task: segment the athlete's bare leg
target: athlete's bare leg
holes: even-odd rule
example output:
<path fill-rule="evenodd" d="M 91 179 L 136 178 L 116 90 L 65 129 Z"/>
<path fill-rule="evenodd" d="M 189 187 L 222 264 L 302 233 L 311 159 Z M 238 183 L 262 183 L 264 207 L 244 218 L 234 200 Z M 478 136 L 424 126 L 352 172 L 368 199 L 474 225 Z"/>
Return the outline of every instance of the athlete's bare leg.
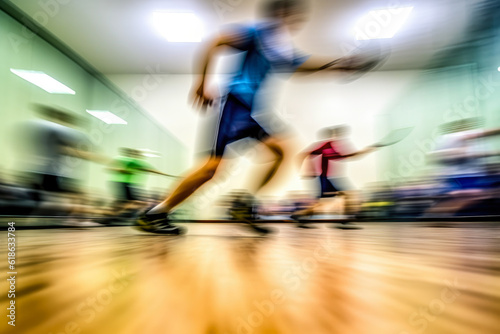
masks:
<path fill-rule="evenodd" d="M 344 197 L 344 215 L 353 216 L 357 214 L 360 211 L 361 205 L 360 195 L 358 191 L 354 190 L 350 190 L 346 191 L 343 191 L 342 194 Z"/>
<path fill-rule="evenodd" d="M 261 189 L 270 182 L 273 177 L 274 177 L 282 163 L 284 158 L 284 152 L 283 145 L 280 139 L 274 137 L 270 137 L 261 142 L 275 155 L 275 159 L 272 165 L 269 169 L 264 175 L 262 179 L 257 184 L 254 193 L 258 193 L 260 189 Z"/>
<path fill-rule="evenodd" d="M 185 178 L 181 182 L 165 200 L 147 213 L 154 214 L 168 212 L 181 203 L 190 196 L 199 188 L 213 177 L 222 159 L 223 158 L 213 156 L 200 168 L 190 174 Z"/>
<path fill-rule="evenodd" d="M 186 199 L 200 187 L 211 179 L 214 175 L 223 157 L 210 157 L 206 164 L 199 169 L 193 172 L 186 177 L 173 191 L 164 201 L 148 212 L 150 214 L 155 214 L 170 211 Z M 271 150 L 275 154 L 276 158 L 269 170 L 264 176 L 262 180 L 257 184 L 256 192 L 268 183 L 276 173 L 283 160 L 284 151 L 278 139 L 272 137 L 263 141 L 263 144 Z"/>

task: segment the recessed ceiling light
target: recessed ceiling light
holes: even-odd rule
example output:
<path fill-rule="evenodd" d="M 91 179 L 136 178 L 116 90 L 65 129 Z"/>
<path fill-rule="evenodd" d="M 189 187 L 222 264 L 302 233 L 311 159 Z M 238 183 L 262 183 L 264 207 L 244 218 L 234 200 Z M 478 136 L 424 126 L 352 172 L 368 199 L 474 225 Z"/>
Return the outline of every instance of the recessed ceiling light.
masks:
<path fill-rule="evenodd" d="M 497 69 L 500 73 L 500 67 L 499 67 Z"/>
<path fill-rule="evenodd" d="M 357 40 L 382 39 L 392 38 L 403 25 L 405 23 L 414 7 L 405 7 L 376 10 L 372 10 L 358 21 L 354 29 L 355 36 Z"/>
<path fill-rule="evenodd" d="M 64 94 L 75 95 L 75 91 L 43 72 L 39 71 L 26 70 L 16 69 L 11 68 L 10 71 L 20 77 L 29 82 L 50 93 L 57 94 Z"/>
<path fill-rule="evenodd" d="M 155 11 L 152 16 L 152 23 L 159 33 L 163 36 L 170 42 L 201 42 L 203 33 L 203 28 L 200 20 L 193 12 L 169 12 Z"/>
<path fill-rule="evenodd" d="M 86 110 L 88 113 L 104 122 L 108 124 L 128 124 L 127 122 L 118 116 L 109 111 L 103 110 Z"/>

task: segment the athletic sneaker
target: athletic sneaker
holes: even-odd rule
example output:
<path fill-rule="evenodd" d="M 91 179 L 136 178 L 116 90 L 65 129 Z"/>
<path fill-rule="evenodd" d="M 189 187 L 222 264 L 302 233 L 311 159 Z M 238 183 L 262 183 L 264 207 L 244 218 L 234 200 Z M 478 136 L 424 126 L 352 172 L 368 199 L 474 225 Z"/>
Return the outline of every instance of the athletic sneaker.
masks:
<path fill-rule="evenodd" d="M 247 212 L 243 212 L 243 211 L 238 212 L 232 211 L 234 212 L 231 212 L 233 221 L 236 221 L 244 223 L 247 226 L 253 231 L 263 235 L 266 234 L 270 233 L 274 230 L 264 227 L 260 226 L 259 225 L 255 223 L 256 217 L 252 215 Z"/>
<path fill-rule="evenodd" d="M 183 233 L 187 230 L 184 228 L 171 224 L 169 219 L 168 214 L 165 213 L 148 215 L 144 212 L 136 221 L 136 225 L 140 230 L 152 233 L 178 235 Z"/>
<path fill-rule="evenodd" d="M 353 216 L 346 215 L 343 220 L 339 220 L 341 221 L 337 222 L 341 224 L 332 224 L 331 228 L 343 229 L 348 230 L 352 229 L 353 230 L 358 229 L 362 229 L 362 227 L 356 224 L 355 225 L 356 218 L 357 217 Z"/>
<path fill-rule="evenodd" d="M 297 222 L 296 228 L 311 229 L 313 229 L 317 228 L 317 227 L 310 224 L 311 223 L 306 223 L 307 220 L 303 218 L 306 216 L 303 216 L 299 215 L 293 214 L 291 215 L 291 219 Z"/>
<path fill-rule="evenodd" d="M 269 228 L 263 227 L 255 223 L 258 217 L 255 211 L 255 206 L 254 198 L 249 194 L 240 194 L 240 196 L 236 197 L 233 202 L 229 212 L 233 221 L 237 221 L 243 223 L 253 231 L 263 235 L 273 232 L 273 230 Z"/>
<path fill-rule="evenodd" d="M 315 229 L 318 227 L 308 224 L 310 223 L 304 223 L 303 221 L 298 223 L 296 227 L 298 228 L 307 229 Z"/>
<path fill-rule="evenodd" d="M 261 226 L 258 225 L 251 221 L 245 221 L 246 225 L 248 226 L 254 231 L 258 233 L 263 235 L 268 234 L 273 232 L 273 230 L 272 229 Z"/>

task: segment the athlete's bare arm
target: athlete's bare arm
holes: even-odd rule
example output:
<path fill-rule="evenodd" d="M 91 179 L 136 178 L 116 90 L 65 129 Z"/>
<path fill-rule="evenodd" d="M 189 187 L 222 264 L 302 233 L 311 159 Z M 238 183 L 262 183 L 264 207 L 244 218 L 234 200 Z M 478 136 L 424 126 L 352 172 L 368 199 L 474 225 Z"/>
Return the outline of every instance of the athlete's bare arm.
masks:
<path fill-rule="evenodd" d="M 237 49 L 236 45 L 240 39 L 239 34 L 226 33 L 225 34 L 221 34 L 212 40 L 206 47 L 202 53 L 200 62 L 198 66 L 198 71 L 201 75 L 199 79 L 194 83 L 191 94 L 191 98 L 194 107 L 204 109 L 213 103 L 214 97 L 207 92 L 206 82 L 207 72 L 210 65 L 213 59 L 222 46 L 230 47 Z"/>
<path fill-rule="evenodd" d="M 486 137 L 500 135 L 500 128 L 495 128 L 491 129 L 485 130 L 470 134 L 466 136 L 465 137 L 466 140 L 472 140 L 474 139 Z"/>
<path fill-rule="evenodd" d="M 311 73 L 328 69 L 331 70 L 336 69 L 340 69 L 343 62 L 343 58 L 339 58 L 333 59 L 330 57 L 312 55 L 302 64 L 298 67 L 296 71 L 300 73 L 306 72 L 307 73 Z"/>
<path fill-rule="evenodd" d="M 312 73 L 325 70 L 334 71 L 344 71 L 355 70 L 359 63 L 363 61 L 359 56 L 348 56 L 336 58 L 328 57 L 327 56 L 311 55 L 305 62 L 298 67 L 296 71 L 299 73 Z"/>
<path fill-rule="evenodd" d="M 373 146 L 367 146 L 367 147 L 361 150 L 350 154 L 342 155 L 343 158 L 359 157 L 366 154 L 370 153 L 376 150 L 377 148 Z"/>
<path fill-rule="evenodd" d="M 176 177 L 175 175 L 164 173 L 155 169 L 147 168 L 140 168 L 141 171 L 149 173 L 156 174 L 164 176 L 172 177 Z"/>
<path fill-rule="evenodd" d="M 310 153 L 305 151 L 304 152 L 300 152 L 297 157 L 297 162 L 299 170 L 302 166 L 304 162 L 310 155 Z"/>
<path fill-rule="evenodd" d="M 74 148 L 69 146 L 65 146 L 61 148 L 61 150 L 63 154 L 75 157 L 86 160 L 92 161 L 96 163 L 103 164 L 109 164 L 110 160 L 109 158 L 97 153 L 92 152 Z"/>

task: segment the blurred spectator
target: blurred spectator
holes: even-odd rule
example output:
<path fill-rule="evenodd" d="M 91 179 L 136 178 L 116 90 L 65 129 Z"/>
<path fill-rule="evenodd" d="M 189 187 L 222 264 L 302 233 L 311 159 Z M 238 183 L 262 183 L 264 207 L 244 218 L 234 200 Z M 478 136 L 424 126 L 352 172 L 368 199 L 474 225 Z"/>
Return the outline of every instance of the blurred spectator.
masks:
<path fill-rule="evenodd" d="M 83 190 L 79 184 L 81 179 L 79 172 L 82 160 L 88 160 L 100 163 L 107 163 L 108 159 L 91 151 L 91 144 L 87 137 L 79 128 L 82 124 L 82 119 L 72 113 L 61 108 L 42 105 L 35 105 L 39 119 L 33 120 L 24 126 L 23 134 L 28 142 L 26 146 L 33 147 L 29 157 L 29 171 L 32 176 L 32 187 L 40 192 L 39 198 L 43 203 L 43 207 L 49 207 L 53 214 L 64 214 L 80 215 L 87 211 L 85 207 L 86 198 Z"/>
<path fill-rule="evenodd" d="M 487 165 L 487 158 L 500 155 L 496 150 L 489 150 L 487 144 L 479 140 L 487 137 L 500 135 L 500 128 L 486 130 L 480 129 L 480 120 L 476 118 L 468 118 L 447 123 L 441 126 L 442 135 L 435 151 L 431 152 L 429 156 L 432 161 L 438 164 L 446 198 L 439 201 L 428 211 L 426 215 L 452 215 L 482 201 L 487 201 L 492 195 L 492 189 L 499 187 L 498 177 L 488 172 Z"/>

